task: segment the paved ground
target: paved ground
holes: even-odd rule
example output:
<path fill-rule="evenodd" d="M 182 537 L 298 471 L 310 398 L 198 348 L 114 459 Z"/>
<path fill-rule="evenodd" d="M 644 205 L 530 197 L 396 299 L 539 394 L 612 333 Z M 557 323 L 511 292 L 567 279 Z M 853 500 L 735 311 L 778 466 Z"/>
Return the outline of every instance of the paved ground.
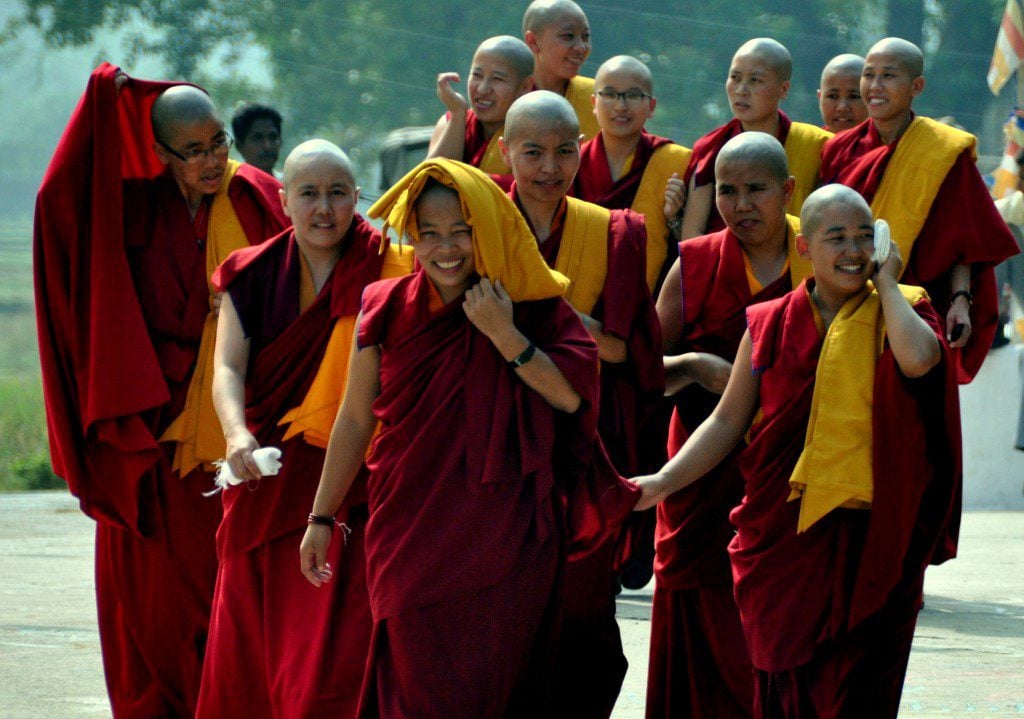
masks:
<path fill-rule="evenodd" d="M 92 569 L 93 524 L 78 512 L 76 501 L 61 492 L 0 496 L 0 719 L 73 719 L 109 716 L 96 635 Z M 964 515 L 960 559 L 930 570 L 926 587 L 926 607 L 920 616 L 900 717 L 1024 717 L 1024 512 L 971 512 Z M 620 597 L 620 622 L 631 667 L 614 716 L 629 719 L 642 717 L 647 655 L 651 588 Z"/>

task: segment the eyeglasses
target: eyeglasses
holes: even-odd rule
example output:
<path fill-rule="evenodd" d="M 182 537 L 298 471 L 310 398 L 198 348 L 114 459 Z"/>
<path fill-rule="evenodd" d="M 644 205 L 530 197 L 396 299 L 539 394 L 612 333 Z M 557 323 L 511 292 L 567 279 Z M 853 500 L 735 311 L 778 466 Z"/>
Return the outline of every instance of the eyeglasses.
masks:
<path fill-rule="evenodd" d="M 158 139 L 158 143 L 169 153 L 187 164 L 194 165 L 201 162 L 210 156 L 221 157 L 226 156 L 233 144 L 234 140 L 231 136 L 225 133 L 221 138 L 214 140 L 210 147 L 206 149 L 194 148 L 187 150 L 184 154 L 176 151 Z"/>
<path fill-rule="evenodd" d="M 614 103 L 620 98 L 628 104 L 637 104 L 641 102 L 646 98 L 653 98 L 653 95 L 637 90 L 629 90 L 625 92 L 618 92 L 611 90 L 601 90 L 595 93 L 599 99 L 608 103 Z"/>

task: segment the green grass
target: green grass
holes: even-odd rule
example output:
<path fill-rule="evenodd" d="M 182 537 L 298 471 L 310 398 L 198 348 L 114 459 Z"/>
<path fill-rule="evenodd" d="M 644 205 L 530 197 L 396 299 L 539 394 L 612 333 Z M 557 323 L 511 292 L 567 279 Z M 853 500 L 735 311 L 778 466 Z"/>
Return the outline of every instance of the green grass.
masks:
<path fill-rule="evenodd" d="M 31 252 L 31 218 L 0 218 L 0 456 L 0 491 L 17 491 L 63 487 L 64 483 L 53 475 L 50 468 L 32 299 Z"/>

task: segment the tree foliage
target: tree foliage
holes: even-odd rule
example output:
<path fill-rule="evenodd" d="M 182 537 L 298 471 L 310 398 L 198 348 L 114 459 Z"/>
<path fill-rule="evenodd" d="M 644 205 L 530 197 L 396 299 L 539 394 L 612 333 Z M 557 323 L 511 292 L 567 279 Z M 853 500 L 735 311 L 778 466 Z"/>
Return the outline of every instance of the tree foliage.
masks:
<path fill-rule="evenodd" d="M 162 56 L 173 77 L 186 77 L 207 85 L 223 106 L 241 99 L 258 99 L 278 104 L 286 115 L 288 139 L 294 141 L 314 133 L 333 138 L 356 155 L 389 130 L 406 125 L 432 124 L 443 109 L 434 94 L 434 80 L 440 70 L 465 71 L 477 42 L 494 34 L 520 35 L 521 14 L 525 3 L 471 0 L 417 3 L 394 0 L 167 0 L 22 0 L 24 11 L 8 26 L 8 34 L 28 25 L 38 27 L 52 46 L 82 45 L 103 29 L 144 23 L 128 38 L 132 53 Z M 815 93 L 821 66 L 837 53 L 864 53 L 874 39 L 897 33 L 923 45 L 928 53 L 928 88 L 920 109 L 927 114 L 954 115 L 972 131 L 980 128 L 983 111 L 974 104 L 989 101 L 984 81 L 1003 0 L 951 0 L 940 4 L 914 0 L 811 0 L 799 4 L 784 0 L 735 0 L 727 4 L 693 0 L 637 0 L 628 4 L 601 0 L 581 3 L 591 22 L 595 51 L 584 72 L 592 75 L 601 60 L 620 52 L 636 55 L 652 66 L 659 103 L 652 129 L 687 144 L 729 116 L 723 84 L 734 48 L 750 37 L 770 35 L 787 45 L 794 58 L 793 88 L 783 106 L 795 119 L 819 122 Z M 249 80 L 255 62 L 273 81 L 263 90 Z"/>

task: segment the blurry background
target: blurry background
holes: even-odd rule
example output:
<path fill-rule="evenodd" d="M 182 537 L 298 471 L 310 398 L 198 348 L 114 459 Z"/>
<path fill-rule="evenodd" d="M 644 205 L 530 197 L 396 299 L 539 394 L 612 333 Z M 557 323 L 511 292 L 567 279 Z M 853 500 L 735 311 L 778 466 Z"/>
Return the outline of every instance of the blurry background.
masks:
<path fill-rule="evenodd" d="M 282 159 L 293 146 L 313 135 L 332 139 L 352 155 L 367 193 L 378 194 L 378 152 L 386 133 L 405 126 L 432 125 L 443 110 L 433 91 L 436 73 L 453 69 L 465 74 L 477 43 L 495 34 L 521 35 L 521 16 L 527 0 L 443 0 L 432 2 L 389 0 L 0 0 L 0 489 L 46 486 L 49 476 L 32 311 L 30 246 L 33 197 L 61 132 L 93 68 L 104 59 L 139 77 L 193 80 L 209 89 L 227 121 L 239 100 L 274 104 L 284 116 Z M 840 52 L 864 53 L 875 40 L 888 35 L 902 36 L 922 46 L 926 55 L 927 88 L 915 106 L 923 115 L 950 116 L 978 137 L 983 171 L 994 165 L 1003 146 L 1002 126 L 1013 107 L 1012 86 L 996 99 L 985 80 L 1005 0 L 839 0 L 775 1 L 637 0 L 580 2 L 590 19 L 594 50 L 583 72 L 591 77 L 604 59 L 620 53 L 634 54 L 652 67 L 659 107 L 649 129 L 686 145 L 730 117 L 723 86 L 732 53 L 752 36 L 771 36 L 786 44 L 794 58 L 793 86 L 783 108 L 793 119 L 820 124 L 815 93 L 823 64 Z"/>

